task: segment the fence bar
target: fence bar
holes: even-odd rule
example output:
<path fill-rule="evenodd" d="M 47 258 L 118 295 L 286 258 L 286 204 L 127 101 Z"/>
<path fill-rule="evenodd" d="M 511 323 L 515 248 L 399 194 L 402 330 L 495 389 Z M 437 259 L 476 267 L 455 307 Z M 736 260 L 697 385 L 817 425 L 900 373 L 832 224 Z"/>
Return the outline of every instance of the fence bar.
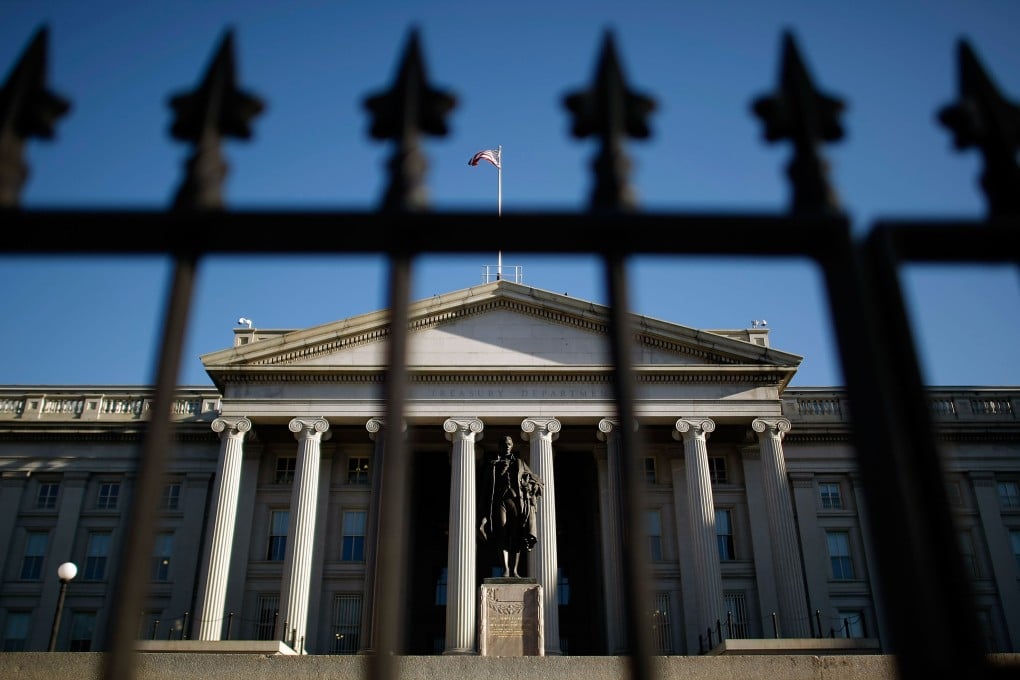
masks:
<path fill-rule="evenodd" d="M 175 258 L 168 300 L 166 304 L 160 355 L 157 366 L 152 413 L 139 458 L 136 488 L 132 501 L 125 541 L 118 560 L 117 582 L 112 591 L 118 595 L 113 599 L 105 644 L 108 653 L 105 657 L 104 676 L 107 680 L 128 680 L 134 677 L 136 631 L 130 622 L 134 620 L 134 612 L 141 610 L 149 575 L 147 570 L 131 567 L 146 563 L 152 552 L 155 538 L 151 529 L 155 522 L 156 506 L 154 499 L 158 499 L 171 441 L 171 410 L 178 377 L 196 267 L 196 257 L 190 255 L 179 255 Z"/>

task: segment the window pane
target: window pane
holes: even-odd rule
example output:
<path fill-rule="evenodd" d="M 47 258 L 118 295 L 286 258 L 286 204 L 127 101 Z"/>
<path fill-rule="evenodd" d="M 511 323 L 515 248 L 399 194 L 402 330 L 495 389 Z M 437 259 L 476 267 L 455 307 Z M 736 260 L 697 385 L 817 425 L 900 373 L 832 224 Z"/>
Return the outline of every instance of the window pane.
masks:
<path fill-rule="evenodd" d="M 279 484 L 288 484 L 293 482 L 296 466 L 296 457 L 278 457 L 276 463 L 276 467 L 275 482 Z"/>
<path fill-rule="evenodd" d="M 27 537 L 20 578 L 24 580 L 37 580 L 41 578 L 43 562 L 45 557 L 48 541 L 48 533 L 44 532 L 31 532 Z"/>
<path fill-rule="evenodd" d="M 30 618 L 28 612 L 8 612 L 5 623 L 4 632 L 3 651 L 24 651 L 28 633 L 29 622 Z"/>
<path fill-rule="evenodd" d="M 284 561 L 286 552 L 286 543 L 289 520 L 289 511 L 285 510 L 279 510 L 271 512 L 270 527 L 270 533 L 267 551 L 267 560 L 276 561 Z"/>
<path fill-rule="evenodd" d="M 37 509 L 54 509 L 56 506 L 57 496 L 59 489 L 59 483 L 41 483 L 39 489 L 36 505 Z"/>
<path fill-rule="evenodd" d="M 822 509 L 842 509 L 840 487 L 838 483 L 819 483 L 819 489 Z"/>
<path fill-rule="evenodd" d="M 370 483 L 369 474 L 369 459 L 366 457 L 350 457 L 348 460 L 348 477 L 347 482 L 350 484 L 359 484 L 366 485 Z"/>
<path fill-rule="evenodd" d="M 656 483 L 656 468 L 655 459 L 652 457 L 644 457 L 644 473 L 646 482 L 652 484 Z"/>
<path fill-rule="evenodd" d="M 271 640 L 275 638 L 276 634 L 276 626 L 279 609 L 279 594 L 263 594 L 258 596 L 257 608 L 256 639 L 261 640 Z"/>
<path fill-rule="evenodd" d="M 346 511 L 343 516 L 343 531 L 341 560 L 348 561 L 364 561 L 364 537 L 366 521 L 366 513 L 362 511 Z"/>
<path fill-rule="evenodd" d="M 731 511 L 727 509 L 716 509 L 715 514 L 716 530 L 719 559 L 725 561 L 735 559 L 735 555 L 731 515 Z"/>
<path fill-rule="evenodd" d="M 115 482 L 100 484 L 99 493 L 97 500 L 97 508 L 102 509 L 115 509 L 117 506 L 120 484 Z"/>
<path fill-rule="evenodd" d="M 832 572 L 833 579 L 838 580 L 848 580 L 854 578 L 853 568 L 850 555 L 849 538 L 847 532 L 827 532 L 827 542 Z"/>
<path fill-rule="evenodd" d="M 152 580 L 157 581 L 168 581 L 169 575 L 174 535 L 170 533 L 164 533 L 158 535 L 155 542 L 154 549 L 152 571 Z"/>
<path fill-rule="evenodd" d="M 662 561 L 663 557 L 662 550 L 662 540 L 661 517 L 658 510 L 646 511 L 646 524 L 648 535 L 650 558 L 653 561 Z"/>
<path fill-rule="evenodd" d="M 358 651 L 361 622 L 362 596 L 358 594 L 337 594 L 334 599 L 333 608 L 333 620 L 334 636 L 332 654 L 354 654 Z"/>
<path fill-rule="evenodd" d="M 107 533 L 92 533 L 89 537 L 86 556 L 86 562 L 83 577 L 86 580 L 102 580 L 105 576 L 105 570 L 109 546 L 110 535 Z"/>
<path fill-rule="evenodd" d="M 83 652 L 90 651 L 95 625 L 95 613 L 91 612 L 76 612 L 72 614 L 71 628 L 70 651 L 77 652 Z"/>
<path fill-rule="evenodd" d="M 708 456 L 710 479 L 713 484 L 723 484 L 728 482 L 728 477 L 726 461 L 725 457 L 721 456 Z"/>
<path fill-rule="evenodd" d="M 1004 508 L 1016 508 L 1020 507 L 1020 484 L 1014 481 L 1005 481 L 998 483 L 999 496 L 1000 500 L 1000 505 Z"/>
<path fill-rule="evenodd" d="M 180 493 L 181 489 L 181 484 L 177 483 L 170 483 L 164 489 L 163 502 L 162 504 L 164 509 L 169 510 L 177 510 L 179 506 Z"/>

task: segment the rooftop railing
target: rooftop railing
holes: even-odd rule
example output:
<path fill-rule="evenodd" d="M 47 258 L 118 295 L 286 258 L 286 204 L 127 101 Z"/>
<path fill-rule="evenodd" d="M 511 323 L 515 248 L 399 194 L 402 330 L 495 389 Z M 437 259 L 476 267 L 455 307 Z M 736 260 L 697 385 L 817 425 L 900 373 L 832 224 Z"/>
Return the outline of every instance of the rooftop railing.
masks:
<path fill-rule="evenodd" d="M 590 209 L 579 213 L 542 212 L 490 214 L 429 210 L 422 136 L 447 134 L 445 119 L 456 100 L 428 81 L 418 32 L 410 32 L 391 86 L 364 99 L 372 137 L 391 144 L 386 186 L 376 211 L 251 211 L 227 209 L 222 198 L 224 137 L 247 138 L 262 103 L 237 87 L 231 34 L 225 34 L 198 89 L 174 97 L 172 135 L 193 148 L 170 210 L 18 209 L 18 200 L 26 172 L 21 149 L 30 137 L 49 137 L 69 104 L 45 84 L 47 36 L 44 28 L 34 36 L 0 92 L 0 202 L 5 231 L 0 253 L 170 255 L 176 266 L 165 307 L 151 418 L 140 456 L 135 505 L 120 560 L 140 564 L 151 554 L 153 510 L 144 500 L 157 496 L 170 435 L 178 369 L 197 262 L 213 254 L 383 254 L 389 258 L 388 308 L 390 315 L 386 419 L 401 423 L 406 397 L 409 284 L 415 258 L 425 254 L 496 251 L 508 230 L 533 253 L 594 254 L 602 259 L 611 315 L 611 350 L 617 418 L 634 421 L 634 385 L 629 353 L 628 262 L 637 255 L 806 257 L 823 271 L 853 422 L 853 432 L 877 551 L 878 585 L 887 619 L 890 646 L 901 678 L 1006 676 L 1016 669 L 989 664 L 949 512 L 932 426 L 932 407 L 925 393 L 899 279 L 900 266 L 913 262 L 1017 263 L 1020 244 L 1019 108 L 1001 97 L 968 43 L 959 45 L 959 100 L 939 114 L 960 147 L 977 147 L 983 156 L 988 218 L 974 221 L 877 220 L 863 238 L 854 238 L 828 180 L 823 145 L 840 139 L 842 102 L 815 88 L 792 35 L 784 35 L 779 82 L 774 92 L 753 104 L 769 141 L 791 143 L 789 211 L 779 213 L 641 212 L 631 192 L 627 139 L 648 137 L 653 100 L 629 89 L 610 33 L 605 34 L 591 87 L 564 98 L 575 138 L 596 138 Z M 642 433 L 623 428 L 620 496 L 627 591 L 624 626 L 630 640 L 632 676 L 639 680 L 654 678 L 652 636 L 643 623 L 649 607 L 644 551 L 634 548 L 644 531 L 640 509 Z M 401 584 L 405 580 L 408 449 L 400 437 L 387 437 L 384 447 L 378 621 L 399 622 Z M 123 568 L 112 591 L 118 593 L 105 639 L 107 679 L 134 676 L 135 622 L 144 593 L 143 571 Z M 402 642 L 398 626 L 380 625 L 371 677 L 395 679 Z M 315 241 L 277 237 L 281 224 L 289 230 L 315 232 Z"/>

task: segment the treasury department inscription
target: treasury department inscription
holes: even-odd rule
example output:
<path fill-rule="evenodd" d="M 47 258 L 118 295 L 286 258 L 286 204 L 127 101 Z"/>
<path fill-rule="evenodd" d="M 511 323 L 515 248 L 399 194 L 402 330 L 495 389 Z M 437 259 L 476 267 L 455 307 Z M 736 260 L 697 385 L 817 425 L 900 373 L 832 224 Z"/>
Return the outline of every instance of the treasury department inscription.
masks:
<path fill-rule="evenodd" d="M 544 388 L 522 387 L 450 387 L 434 388 L 426 387 L 411 390 L 411 398 L 416 399 L 426 398 L 443 399 L 489 399 L 493 400 L 508 399 L 612 399 L 611 389 L 606 388 L 584 387 L 550 387 Z"/>

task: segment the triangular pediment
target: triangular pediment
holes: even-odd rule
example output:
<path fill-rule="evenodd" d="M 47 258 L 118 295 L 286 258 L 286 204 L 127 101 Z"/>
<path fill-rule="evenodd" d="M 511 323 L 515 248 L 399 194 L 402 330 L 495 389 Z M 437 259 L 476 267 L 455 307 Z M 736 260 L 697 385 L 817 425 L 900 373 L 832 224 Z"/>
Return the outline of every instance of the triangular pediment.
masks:
<path fill-rule="evenodd" d="M 609 309 L 605 306 L 507 281 L 499 281 L 414 302 L 409 308 L 408 369 L 490 371 L 590 369 L 609 365 Z M 390 314 L 378 311 L 306 329 L 290 331 L 260 331 L 257 341 L 202 356 L 202 361 L 215 381 L 217 373 L 245 371 L 309 371 L 320 375 L 329 369 L 359 371 L 385 367 Z M 717 332 L 696 329 L 635 314 L 635 335 L 631 358 L 635 366 L 689 368 L 752 366 L 782 368 L 792 373 L 802 358 Z"/>

